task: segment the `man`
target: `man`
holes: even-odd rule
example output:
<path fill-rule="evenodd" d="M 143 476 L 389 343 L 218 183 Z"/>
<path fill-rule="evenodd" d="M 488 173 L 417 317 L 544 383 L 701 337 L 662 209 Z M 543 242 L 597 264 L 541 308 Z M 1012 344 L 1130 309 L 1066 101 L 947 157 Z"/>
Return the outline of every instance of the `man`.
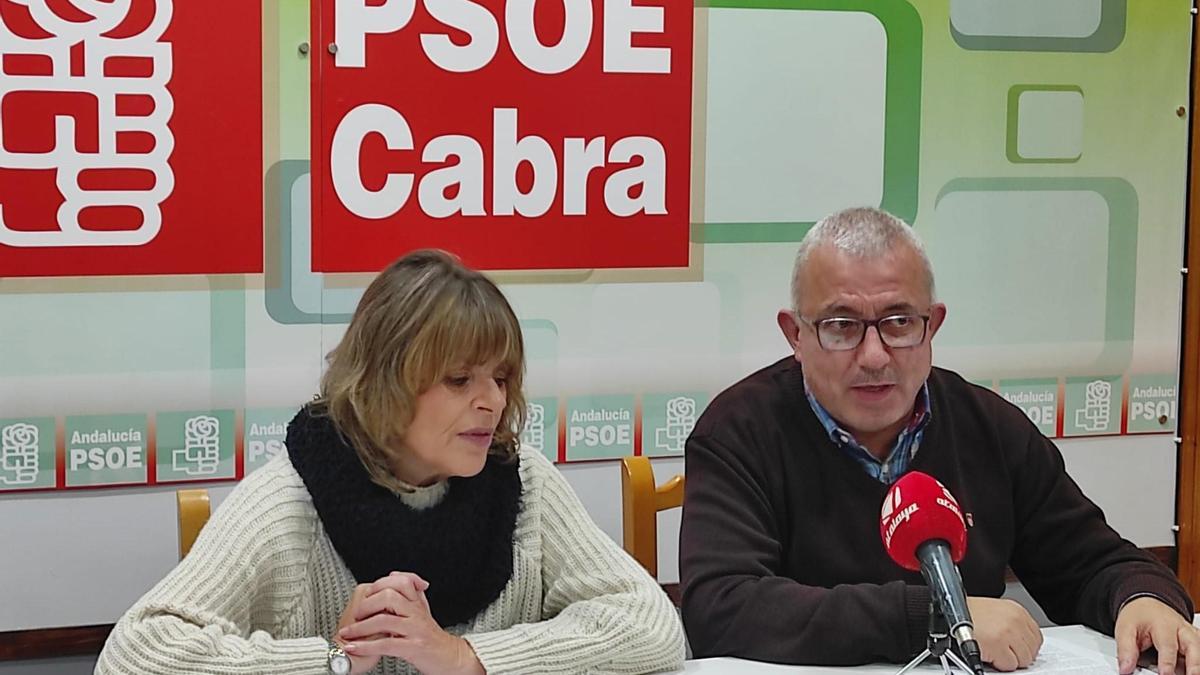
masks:
<path fill-rule="evenodd" d="M 1119 672 L 1132 673 L 1140 650 L 1158 647 L 1160 673 L 1174 675 L 1177 655 L 1186 658 L 1188 675 L 1200 674 L 1200 634 L 1191 626 L 1192 602 L 1169 570 L 1116 534 L 1066 473 L 1060 453 L 1019 410 L 991 392 L 931 364 L 931 341 L 946 318 L 946 306 L 935 301 L 933 272 L 919 240 L 907 225 L 881 210 L 861 208 L 838 212 L 817 223 L 800 244 L 792 280 L 793 308 L 780 311 L 776 320 L 795 353 L 739 382 L 713 400 L 686 444 L 687 483 L 680 542 L 683 618 L 696 656 L 730 655 L 786 663 L 845 665 L 884 660 L 903 663 L 925 647 L 930 595 L 919 574 L 905 571 L 888 558 L 878 532 L 880 507 L 889 485 L 910 469 L 929 473 L 946 485 L 973 522 L 960 568 L 984 661 L 1004 672 L 1031 665 L 1041 645 L 1041 632 L 1025 608 L 1001 598 L 1009 565 L 1054 622 L 1084 624 L 1117 637 Z"/>

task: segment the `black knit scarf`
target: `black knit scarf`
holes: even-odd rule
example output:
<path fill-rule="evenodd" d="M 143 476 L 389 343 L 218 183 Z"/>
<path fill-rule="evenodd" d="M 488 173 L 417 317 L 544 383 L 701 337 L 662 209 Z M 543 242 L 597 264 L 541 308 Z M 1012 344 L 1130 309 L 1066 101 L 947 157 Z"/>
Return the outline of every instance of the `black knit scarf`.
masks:
<path fill-rule="evenodd" d="M 286 442 L 289 457 L 304 483 L 333 546 L 359 583 L 370 583 L 395 571 L 413 572 L 430 583 L 426 593 L 435 621 L 444 628 L 471 620 L 499 596 L 512 574 L 514 529 L 522 495 L 517 461 L 506 463 L 490 455 L 482 472 L 470 478 L 451 478 L 445 498 L 435 506 L 420 511 L 410 508 L 390 491 L 372 482 L 359 458 L 328 417 L 312 414 L 307 407 L 301 409 L 288 427 Z"/>

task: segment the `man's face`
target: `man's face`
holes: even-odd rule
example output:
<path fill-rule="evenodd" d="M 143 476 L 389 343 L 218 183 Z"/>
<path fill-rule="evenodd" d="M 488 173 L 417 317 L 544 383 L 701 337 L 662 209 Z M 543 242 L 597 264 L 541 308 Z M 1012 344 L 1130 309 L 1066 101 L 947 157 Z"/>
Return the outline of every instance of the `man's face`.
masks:
<path fill-rule="evenodd" d="M 820 346 L 814 325 L 796 321 L 790 311 L 780 311 L 778 321 L 793 348 L 795 357 L 803 366 L 806 383 L 818 402 L 855 438 L 872 450 L 890 445 L 909 420 L 917 393 L 927 378 L 931 367 L 931 340 L 945 318 L 945 305 L 932 304 L 918 254 L 909 245 L 900 244 L 884 255 L 870 260 L 852 257 L 827 244 L 812 250 L 802 274 L 803 296 L 799 310 L 802 317 L 815 323 L 834 316 L 870 320 L 898 314 L 930 315 L 926 338 L 917 346 L 893 349 L 883 344 L 876 329 L 868 327 L 859 346 L 849 351 L 827 351 Z"/>

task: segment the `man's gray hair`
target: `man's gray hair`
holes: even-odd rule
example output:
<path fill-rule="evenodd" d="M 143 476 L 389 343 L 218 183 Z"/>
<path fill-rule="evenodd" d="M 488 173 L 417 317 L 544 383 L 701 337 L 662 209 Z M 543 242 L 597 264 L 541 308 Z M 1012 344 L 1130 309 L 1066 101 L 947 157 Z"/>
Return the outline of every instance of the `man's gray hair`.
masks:
<path fill-rule="evenodd" d="M 871 207 L 855 207 L 836 212 L 822 219 L 809 230 L 799 245 L 794 264 L 791 290 L 793 310 L 799 315 L 802 291 L 800 283 L 802 272 L 813 250 L 827 244 L 832 245 L 836 250 L 856 258 L 871 259 L 880 257 L 891 251 L 899 244 L 910 246 L 917 254 L 922 264 L 931 303 L 936 298 L 933 270 L 922 243 L 910 226 L 900 219 L 880 209 Z"/>

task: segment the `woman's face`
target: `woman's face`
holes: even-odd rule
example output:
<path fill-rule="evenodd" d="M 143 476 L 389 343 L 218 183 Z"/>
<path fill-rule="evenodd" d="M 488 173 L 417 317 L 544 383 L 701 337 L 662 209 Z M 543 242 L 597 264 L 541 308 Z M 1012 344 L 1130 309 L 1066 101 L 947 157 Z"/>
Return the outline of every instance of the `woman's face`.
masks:
<path fill-rule="evenodd" d="M 506 380 L 507 375 L 498 359 L 481 365 L 465 366 L 450 370 L 445 377 L 417 397 L 413 419 L 403 439 L 404 450 L 393 462 L 392 469 L 398 479 L 414 485 L 429 485 L 452 476 L 466 477 L 475 475 L 483 469 L 493 436 L 507 402 Z"/>

